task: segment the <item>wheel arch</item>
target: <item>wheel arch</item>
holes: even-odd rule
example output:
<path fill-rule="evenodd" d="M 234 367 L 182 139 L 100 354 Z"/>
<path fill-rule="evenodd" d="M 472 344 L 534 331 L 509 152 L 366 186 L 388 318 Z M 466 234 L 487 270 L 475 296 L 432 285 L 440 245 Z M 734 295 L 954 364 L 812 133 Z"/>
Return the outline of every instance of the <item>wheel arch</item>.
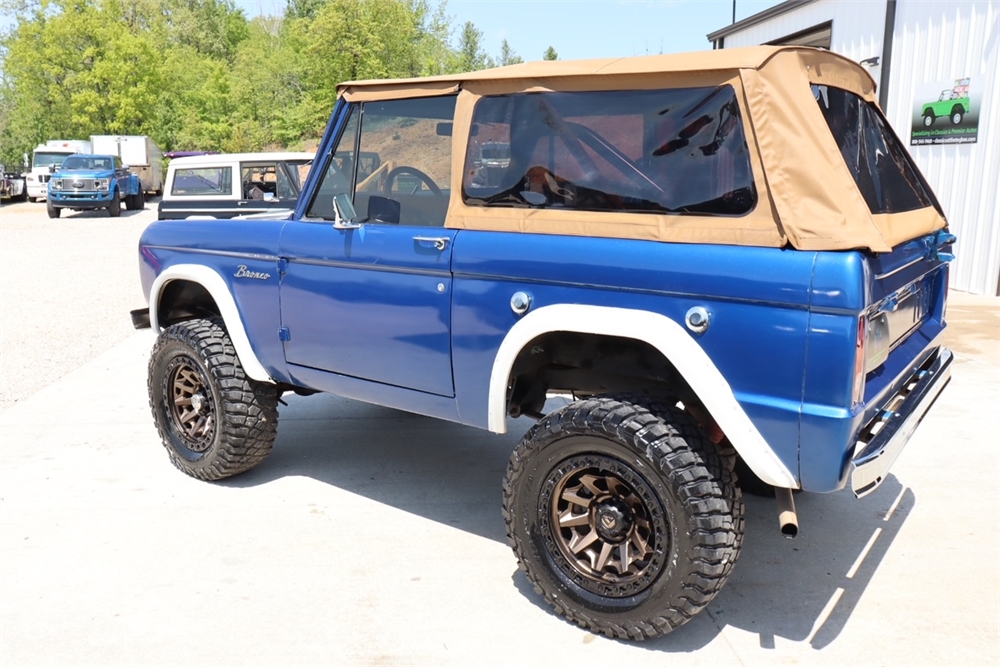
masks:
<path fill-rule="evenodd" d="M 208 295 L 215 309 L 208 308 L 222 319 L 246 375 L 257 381 L 274 383 L 252 349 L 242 318 L 226 282 L 215 270 L 203 265 L 181 264 L 170 266 L 159 274 L 150 288 L 149 303 L 150 326 L 155 331 L 160 331 L 171 323 L 169 316 L 160 320 L 169 313 L 161 313 L 161 300 L 170 299 L 174 292 L 184 292 L 178 287 L 188 287 L 188 296 L 179 304 L 189 309 L 196 303 L 189 295 Z M 167 300 L 167 307 L 174 305 Z M 196 313 L 189 313 L 193 318 Z"/>
<path fill-rule="evenodd" d="M 515 324 L 506 335 L 495 356 L 490 377 L 488 399 L 488 429 L 496 433 L 506 433 L 507 391 L 514 364 L 524 349 L 541 335 L 554 332 L 572 332 L 632 339 L 651 346 L 672 365 L 709 412 L 748 466 L 764 481 L 778 487 L 797 488 L 799 484 L 795 474 L 780 460 L 741 407 L 727 381 L 702 348 L 680 324 L 663 315 L 648 311 L 574 304 L 558 304 L 532 310 Z"/>

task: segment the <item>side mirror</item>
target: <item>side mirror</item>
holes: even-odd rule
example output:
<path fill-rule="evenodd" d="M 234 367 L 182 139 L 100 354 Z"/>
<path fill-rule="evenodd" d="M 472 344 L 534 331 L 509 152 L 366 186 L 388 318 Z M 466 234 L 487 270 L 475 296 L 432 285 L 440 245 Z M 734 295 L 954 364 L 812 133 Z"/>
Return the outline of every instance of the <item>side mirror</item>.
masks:
<path fill-rule="evenodd" d="M 30 166 L 29 155 L 25 152 L 23 155 L 23 164 L 25 171 L 29 170 Z"/>
<path fill-rule="evenodd" d="M 50 164 L 48 167 L 48 171 L 51 173 L 55 173 L 57 169 L 57 165 L 55 164 Z"/>
<path fill-rule="evenodd" d="M 354 222 L 356 213 L 352 203 L 350 197 L 347 193 L 339 193 L 334 198 L 332 203 L 334 212 L 334 228 L 344 230 L 360 228 L 362 225 Z"/>

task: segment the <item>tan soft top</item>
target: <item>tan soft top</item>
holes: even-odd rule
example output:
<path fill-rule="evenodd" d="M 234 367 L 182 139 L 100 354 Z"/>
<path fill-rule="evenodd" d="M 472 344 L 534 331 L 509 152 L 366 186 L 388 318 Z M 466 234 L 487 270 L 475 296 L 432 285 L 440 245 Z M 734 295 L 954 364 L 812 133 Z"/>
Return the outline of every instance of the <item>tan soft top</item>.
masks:
<path fill-rule="evenodd" d="M 810 83 L 845 89 L 875 104 L 875 82 L 860 64 L 832 52 L 803 47 L 757 47 L 629 58 L 532 62 L 469 73 L 412 79 L 357 81 L 340 84 L 339 93 L 350 102 L 422 97 L 458 92 L 453 139 L 452 193 L 459 193 L 474 105 L 481 96 L 527 92 L 648 89 L 729 84 L 735 88 L 740 104 L 758 192 L 757 207 L 740 217 L 621 213 L 467 206 L 458 195 L 451 198 L 446 227 L 461 228 L 779 247 L 789 244 L 803 250 L 835 250 L 855 248 L 887 251 L 897 244 L 946 226 L 945 220 L 933 206 L 903 213 L 873 215 L 856 185 L 811 90 Z"/>

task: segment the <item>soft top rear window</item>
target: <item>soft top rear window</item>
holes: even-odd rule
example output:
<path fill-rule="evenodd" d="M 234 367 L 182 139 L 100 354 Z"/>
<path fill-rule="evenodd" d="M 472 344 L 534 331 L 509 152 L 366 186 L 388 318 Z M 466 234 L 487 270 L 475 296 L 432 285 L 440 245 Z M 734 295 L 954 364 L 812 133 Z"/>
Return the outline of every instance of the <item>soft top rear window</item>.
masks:
<path fill-rule="evenodd" d="M 735 89 L 725 86 L 663 90 L 527 93 L 484 97 L 476 104 L 463 177 L 463 198 L 468 205 L 635 212 L 740 215 L 750 212 L 756 201 L 756 192 Z"/>
<path fill-rule="evenodd" d="M 907 152 L 877 108 L 860 97 L 847 91 L 829 86 L 812 85 L 813 93 L 846 163 L 871 212 L 875 214 L 898 213 L 934 206 L 939 209 L 929 187 Z"/>

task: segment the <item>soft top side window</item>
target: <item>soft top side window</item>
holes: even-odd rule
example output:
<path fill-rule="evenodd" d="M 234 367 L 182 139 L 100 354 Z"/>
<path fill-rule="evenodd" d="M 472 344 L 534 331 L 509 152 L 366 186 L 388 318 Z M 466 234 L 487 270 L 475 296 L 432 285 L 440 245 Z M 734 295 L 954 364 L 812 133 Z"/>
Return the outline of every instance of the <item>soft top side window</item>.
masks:
<path fill-rule="evenodd" d="M 752 210 L 757 198 L 738 102 L 732 86 L 702 88 L 558 93 L 528 93 L 483 97 L 476 105 L 463 178 L 463 198 L 468 205 L 687 214 L 742 215 Z"/>
<path fill-rule="evenodd" d="M 853 93 L 829 86 L 812 85 L 813 93 L 845 161 L 871 212 L 875 214 L 898 213 L 934 206 L 938 208 L 930 189 L 904 147 L 876 107 Z"/>

